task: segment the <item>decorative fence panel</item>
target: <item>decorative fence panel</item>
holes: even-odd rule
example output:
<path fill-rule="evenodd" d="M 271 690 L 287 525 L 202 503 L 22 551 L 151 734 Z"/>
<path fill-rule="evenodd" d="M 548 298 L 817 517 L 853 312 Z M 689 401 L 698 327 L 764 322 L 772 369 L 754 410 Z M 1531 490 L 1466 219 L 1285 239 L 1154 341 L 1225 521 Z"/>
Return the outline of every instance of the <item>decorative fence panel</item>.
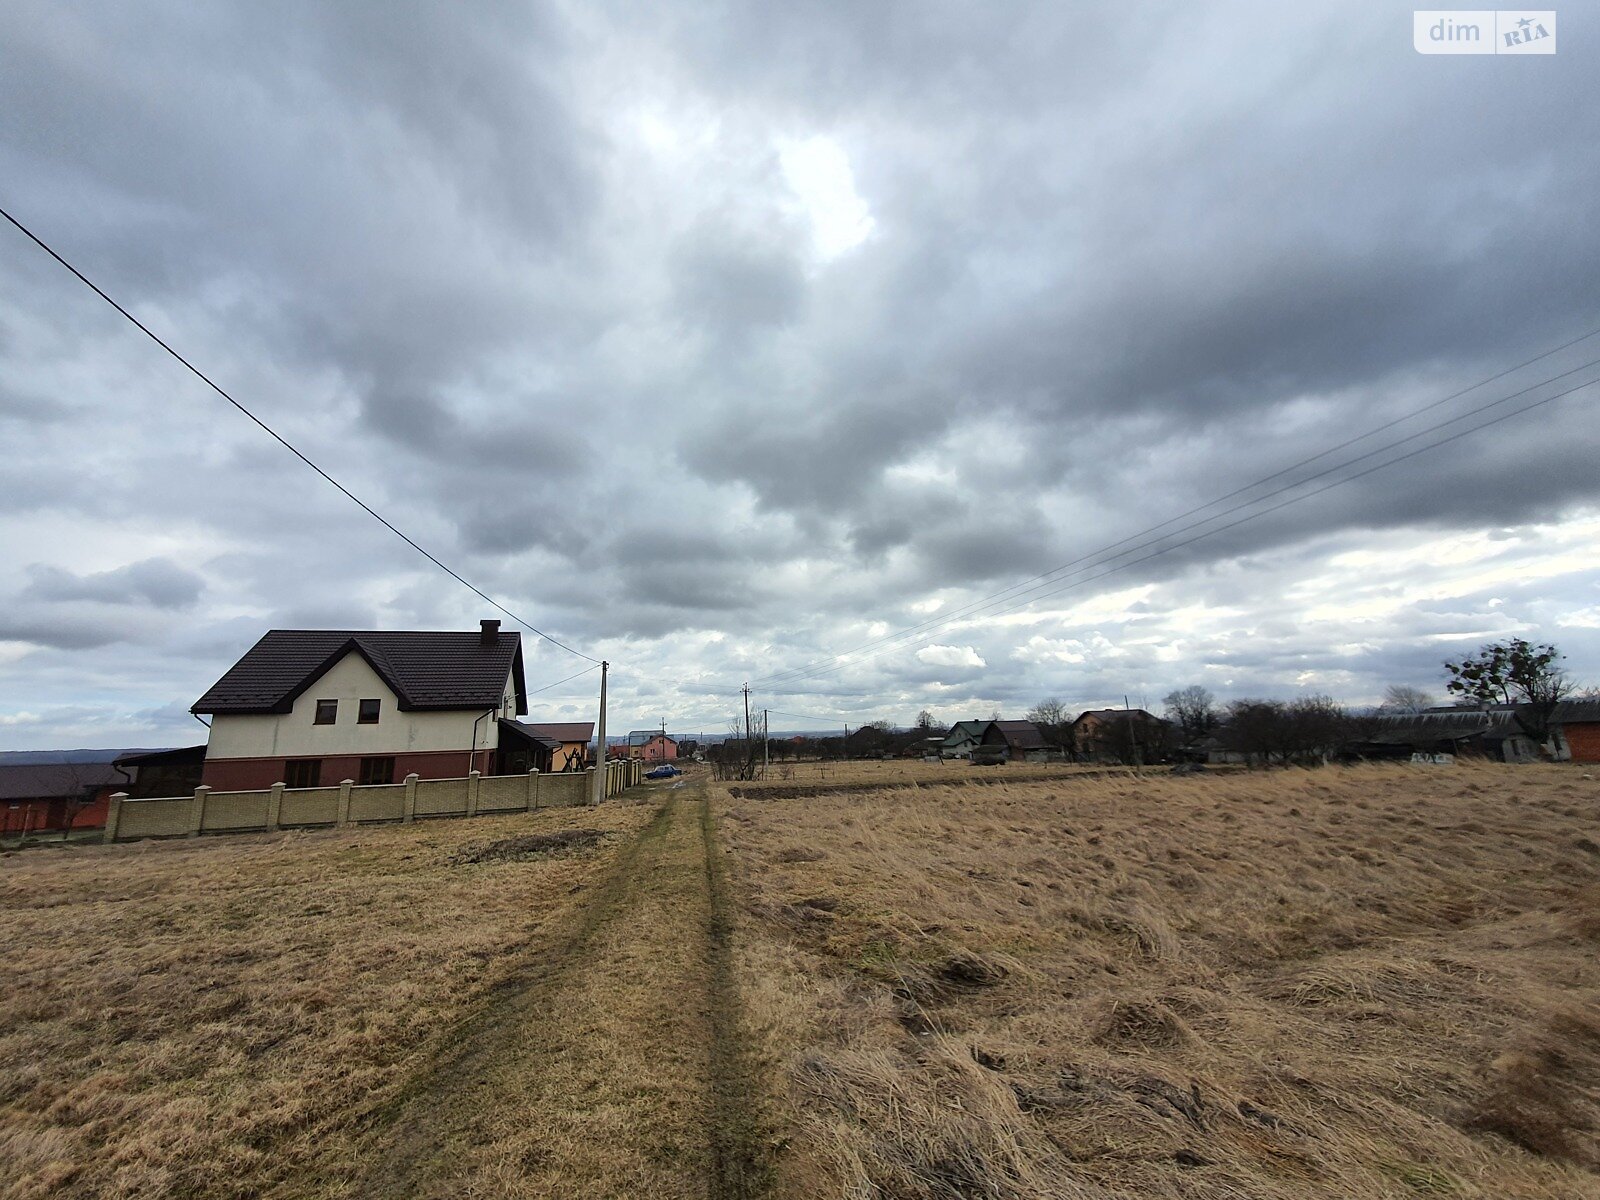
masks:
<path fill-rule="evenodd" d="M 123 823 L 126 833 L 119 835 L 128 838 L 182 836 L 187 834 L 194 804 L 191 797 L 173 799 L 155 799 L 128 803 L 124 806 Z M 108 818 L 108 841 L 112 840 Z"/>
<path fill-rule="evenodd" d="M 592 796 L 593 777 L 592 769 L 579 773 L 557 773 L 541 776 L 538 802 L 540 807 L 573 806 L 588 804 Z"/>
<path fill-rule="evenodd" d="M 282 790 L 278 821 L 279 827 L 294 827 L 336 825 L 338 821 L 339 788 L 317 788 L 309 789 Z"/>
<path fill-rule="evenodd" d="M 478 785 L 477 812 L 481 813 L 523 810 L 533 807 L 532 797 L 534 796 L 537 776 L 529 774 L 514 776 L 489 776 L 481 778 Z"/>
<path fill-rule="evenodd" d="M 422 780 L 417 782 L 414 815 L 418 817 L 445 816 L 467 816 L 467 779 L 450 779 L 446 780 Z"/>
<path fill-rule="evenodd" d="M 232 832 L 267 828 L 271 790 L 233 792 L 211 792 L 205 797 L 201 811 L 200 832 Z"/>
<path fill-rule="evenodd" d="M 405 816 L 405 803 L 407 788 L 405 784 L 354 786 L 350 792 L 347 820 L 352 823 L 363 822 L 402 821 Z"/>
<path fill-rule="evenodd" d="M 111 798 L 104 840 L 108 842 L 229 832 L 270 831 L 285 828 L 345 825 L 366 822 L 408 822 L 416 818 L 451 817 L 529 810 L 538 807 L 583 805 L 592 802 L 595 768 L 581 772 L 480 777 L 475 771 L 466 778 L 423 780 L 412 774 L 403 784 L 359 786 L 347 780 L 337 787 L 289 789 L 280 784 L 265 790 L 217 793 L 202 785 L 192 796 L 135 800 L 120 792 Z M 605 794 L 614 795 L 642 781 L 642 765 L 636 762 L 608 764 L 605 768 Z"/>

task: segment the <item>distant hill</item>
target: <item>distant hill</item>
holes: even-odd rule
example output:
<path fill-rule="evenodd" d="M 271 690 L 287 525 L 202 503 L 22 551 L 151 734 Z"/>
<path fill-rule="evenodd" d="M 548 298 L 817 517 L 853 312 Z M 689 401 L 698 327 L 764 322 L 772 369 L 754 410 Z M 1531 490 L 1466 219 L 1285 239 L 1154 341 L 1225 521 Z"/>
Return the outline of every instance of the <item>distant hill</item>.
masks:
<path fill-rule="evenodd" d="M 46 765 L 59 764 L 107 764 L 126 754 L 144 753 L 169 747 L 140 748 L 82 749 L 23 751 L 0 751 L 0 766 Z"/>

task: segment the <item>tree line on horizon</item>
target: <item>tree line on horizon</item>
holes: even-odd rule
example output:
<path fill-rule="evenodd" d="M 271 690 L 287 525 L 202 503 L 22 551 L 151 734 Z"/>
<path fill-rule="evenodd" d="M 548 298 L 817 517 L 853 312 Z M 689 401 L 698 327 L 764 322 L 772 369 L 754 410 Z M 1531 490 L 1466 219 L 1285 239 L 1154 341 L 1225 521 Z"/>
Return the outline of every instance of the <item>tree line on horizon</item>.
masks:
<path fill-rule="evenodd" d="M 1214 746 L 1262 762 L 1311 763 L 1341 756 L 1352 745 L 1367 739 L 1376 727 L 1375 718 L 1422 713 L 1435 707 L 1435 698 L 1424 689 L 1406 684 L 1389 685 L 1381 705 L 1349 707 L 1322 693 L 1289 698 L 1243 697 L 1223 703 L 1203 685 L 1194 684 L 1173 690 L 1164 697 L 1161 717 L 1131 708 L 1127 719 L 1108 721 L 1097 733 L 1093 757 L 1149 763 L 1199 757 L 1203 747 Z M 1475 654 L 1444 663 L 1445 691 L 1459 708 L 1517 705 L 1517 720 L 1534 743 L 1543 744 L 1550 736 L 1550 716 L 1559 701 L 1578 694 L 1597 695 L 1597 689 L 1579 690 L 1561 663 L 1564 656 L 1553 646 L 1517 639 L 1483 645 Z M 898 756 L 951 729 L 924 709 L 909 728 L 882 719 L 866 723 L 849 734 L 768 739 L 765 755 L 774 761 L 799 758 L 831 759 Z M 1024 719 L 1038 727 L 1048 747 L 1072 759 L 1083 755 L 1073 731 L 1077 717 L 1061 699 L 1052 696 L 1029 708 Z M 719 756 L 752 764 L 761 754 L 760 741 L 747 745 L 738 736 L 725 742 Z M 1003 720 L 997 709 L 988 720 Z"/>

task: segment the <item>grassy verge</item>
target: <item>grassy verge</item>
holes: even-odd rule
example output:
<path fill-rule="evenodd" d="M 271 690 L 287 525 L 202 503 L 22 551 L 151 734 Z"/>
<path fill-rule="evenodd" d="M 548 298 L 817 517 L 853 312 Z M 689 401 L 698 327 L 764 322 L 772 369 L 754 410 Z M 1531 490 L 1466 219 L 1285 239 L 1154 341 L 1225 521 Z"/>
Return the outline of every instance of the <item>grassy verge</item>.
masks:
<path fill-rule="evenodd" d="M 580 922 L 591 891 L 650 820 L 650 808 L 612 805 L 514 816 L 294 834 L 63 849 L 0 857 L 0 902 L 9 941 L 0 962 L 0 1195 L 11 1197 L 257 1196 L 287 1174 L 329 1179 L 328 1161 L 359 1146 L 374 1101 L 419 1073 L 442 1034 L 490 1007 L 497 989 L 517 989 L 518 972 Z M 600 834 L 593 842 L 506 859 L 470 860 L 496 841 L 581 829 Z"/>

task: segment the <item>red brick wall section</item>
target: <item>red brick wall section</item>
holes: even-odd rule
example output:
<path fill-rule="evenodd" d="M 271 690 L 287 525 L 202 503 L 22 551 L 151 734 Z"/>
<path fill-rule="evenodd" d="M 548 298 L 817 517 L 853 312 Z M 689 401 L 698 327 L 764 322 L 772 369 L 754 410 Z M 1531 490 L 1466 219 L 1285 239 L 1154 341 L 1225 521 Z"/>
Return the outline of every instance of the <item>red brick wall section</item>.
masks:
<path fill-rule="evenodd" d="M 1571 750 L 1572 760 L 1579 762 L 1600 762 L 1600 723 L 1575 723 L 1564 726 L 1564 735 Z"/>
<path fill-rule="evenodd" d="M 205 764 L 202 783 L 216 791 L 239 791 L 263 789 L 285 780 L 285 758 L 240 758 L 236 759 L 208 759 Z M 402 783 L 408 773 L 415 773 L 422 779 L 463 778 L 467 772 L 467 750 L 404 754 L 395 754 L 394 783 Z M 359 782 L 361 756 L 322 756 L 319 786 L 336 787 L 346 778 Z M 475 768 L 486 774 L 492 770 L 494 751 L 480 750 L 476 756 Z"/>
<path fill-rule="evenodd" d="M 102 789 L 91 803 L 85 806 L 71 806 L 66 800 L 58 798 L 19 801 L 14 808 L 11 802 L 0 803 L 0 834 L 14 835 L 37 831 L 64 831 L 70 822 L 71 827 L 78 830 L 104 828 L 108 812 L 111 789 Z"/>

